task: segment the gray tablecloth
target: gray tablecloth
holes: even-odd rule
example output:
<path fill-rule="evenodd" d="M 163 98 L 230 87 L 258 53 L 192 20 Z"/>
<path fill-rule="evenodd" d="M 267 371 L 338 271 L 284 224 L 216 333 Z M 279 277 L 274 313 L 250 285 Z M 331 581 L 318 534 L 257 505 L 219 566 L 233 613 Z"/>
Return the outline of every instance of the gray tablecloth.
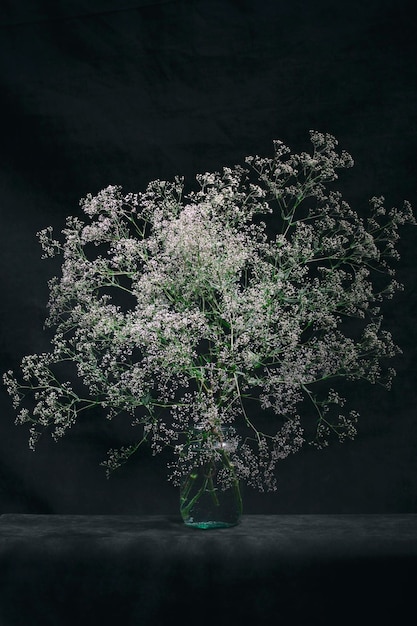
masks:
<path fill-rule="evenodd" d="M 417 584 L 417 515 L 288 515 L 244 516 L 240 526 L 228 529 L 204 531 L 186 528 L 177 517 L 145 516 L 1 515 L 0 520 L 0 626 L 59 626 L 98 625 L 137 626 L 171 624 L 230 626 L 242 624 L 290 624 L 294 626 L 355 623 L 373 626 L 378 623 L 403 624 L 414 607 Z"/>

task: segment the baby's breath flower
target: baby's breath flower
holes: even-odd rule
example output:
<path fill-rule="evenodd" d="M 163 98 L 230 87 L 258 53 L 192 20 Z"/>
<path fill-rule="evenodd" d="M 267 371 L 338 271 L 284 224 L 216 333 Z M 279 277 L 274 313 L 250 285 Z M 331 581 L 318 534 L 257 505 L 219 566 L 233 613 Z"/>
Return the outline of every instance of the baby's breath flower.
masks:
<path fill-rule="evenodd" d="M 358 414 L 353 410 L 339 414 L 347 401 L 334 386 L 343 378 L 390 385 L 395 372 L 385 362 L 400 351 L 383 327 L 380 304 L 402 287 L 395 279 L 393 263 L 398 257 L 399 227 L 416 222 L 409 204 L 386 210 L 383 196 L 371 198 L 369 217 L 363 219 L 329 183 L 337 180 L 339 170 L 353 166 L 351 155 L 338 150 L 335 137 L 311 130 L 312 153 L 293 154 L 281 141 L 273 141 L 273 157 L 246 157 L 246 167 L 224 167 L 221 172 L 197 174 L 197 188 L 185 191 L 184 178 L 151 181 L 144 192 L 124 194 L 119 186 L 109 186 L 94 196 L 90 193 L 80 202 L 85 218 L 68 217 L 61 239 L 55 239 L 51 226 L 38 233 L 44 257 L 62 254 L 61 276 L 51 279 L 48 324 L 55 331 L 50 352 L 23 357 L 19 377 L 9 370 L 3 378 L 18 414 L 16 423 L 29 425 L 29 446 L 34 449 L 42 431 L 48 430 L 56 441 L 74 426 L 84 410 L 94 408 L 112 421 L 123 413 L 131 420 L 134 441 L 110 451 L 104 465 L 108 474 L 126 462 L 146 440 L 155 455 L 168 446 L 174 454 L 169 466 L 169 478 L 178 485 L 192 465 L 226 453 L 229 461 L 220 474 L 225 485 L 236 476 L 261 491 L 276 488 L 276 464 L 299 450 L 308 438 L 318 447 L 327 446 L 333 438 L 341 442 L 356 436 Z M 259 218 L 275 213 L 268 226 Z M 227 444 L 222 437 L 225 426 L 228 430 Z M 305 401 L 311 410 L 299 411 Z"/>

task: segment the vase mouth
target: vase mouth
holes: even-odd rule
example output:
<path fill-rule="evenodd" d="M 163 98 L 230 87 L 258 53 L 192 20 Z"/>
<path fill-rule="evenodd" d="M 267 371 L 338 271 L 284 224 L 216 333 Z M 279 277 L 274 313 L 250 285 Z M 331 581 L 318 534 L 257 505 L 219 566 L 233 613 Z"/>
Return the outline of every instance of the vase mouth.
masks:
<path fill-rule="evenodd" d="M 204 440 L 204 435 L 210 435 L 211 447 L 217 450 L 232 451 L 236 448 L 236 444 L 234 440 L 236 438 L 236 434 L 234 430 L 231 426 L 227 426 L 221 425 L 212 430 L 208 430 L 201 425 L 195 425 L 192 429 L 199 441 Z"/>

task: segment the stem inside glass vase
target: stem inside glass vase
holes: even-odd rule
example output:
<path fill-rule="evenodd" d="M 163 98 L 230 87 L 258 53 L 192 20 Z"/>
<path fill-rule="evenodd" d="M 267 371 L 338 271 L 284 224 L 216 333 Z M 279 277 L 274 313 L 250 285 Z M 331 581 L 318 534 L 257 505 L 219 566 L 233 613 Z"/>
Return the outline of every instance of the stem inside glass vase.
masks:
<path fill-rule="evenodd" d="M 202 529 L 217 528 L 227 528 L 238 524 L 242 513 L 242 499 L 240 482 L 236 475 L 230 459 L 227 442 L 222 438 L 215 447 L 213 451 L 213 456 L 208 459 L 203 458 L 200 464 L 196 464 L 188 474 L 184 476 L 180 489 L 180 510 L 184 523 L 188 526 Z M 226 481 L 222 470 L 226 470 L 228 475 Z"/>

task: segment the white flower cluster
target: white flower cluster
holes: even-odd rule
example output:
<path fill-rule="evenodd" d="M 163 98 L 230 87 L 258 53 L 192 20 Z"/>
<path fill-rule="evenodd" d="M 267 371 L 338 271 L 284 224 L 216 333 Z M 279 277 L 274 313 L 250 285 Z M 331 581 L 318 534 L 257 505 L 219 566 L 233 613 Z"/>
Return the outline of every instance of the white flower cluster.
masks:
<path fill-rule="evenodd" d="M 57 440 L 76 422 L 83 410 L 97 406 L 110 419 L 126 411 L 140 434 L 134 444 L 111 450 L 104 464 L 110 472 L 128 459 L 147 440 L 155 453 L 169 445 L 174 453 L 169 475 L 177 484 L 192 465 L 219 453 L 222 429 L 228 427 L 227 462 L 224 471 L 225 484 L 232 473 L 260 490 L 275 488 L 275 463 L 302 448 L 307 430 L 315 432 L 311 440 L 318 446 L 327 445 L 333 435 L 341 441 L 355 436 L 358 413 L 338 414 L 345 401 L 333 387 L 340 378 L 390 383 L 393 372 L 383 364 L 399 350 L 381 324 L 380 303 L 398 288 L 390 262 L 397 259 L 398 226 L 416 223 L 409 205 L 386 212 L 382 198 L 371 199 L 369 218 L 361 218 L 333 187 L 339 169 L 353 166 L 349 154 L 337 151 L 337 141 L 331 136 L 311 131 L 312 153 L 293 154 L 281 142 L 275 141 L 273 158 L 247 157 L 248 170 L 238 166 L 196 176 L 198 187 L 185 193 L 184 180 L 152 181 L 143 193 L 124 195 L 119 187 L 111 186 L 80 201 L 87 220 L 68 218 L 61 242 L 53 238 L 50 227 L 38 234 L 45 256 L 62 255 L 62 275 L 50 281 L 49 324 L 55 331 L 51 352 L 23 358 L 21 378 L 9 371 L 3 378 L 16 408 L 22 405 L 16 422 L 30 425 L 30 444 L 33 448 L 42 430 L 49 429 Z M 302 423 L 298 407 L 306 400 L 314 409 L 308 425 Z M 67 365 L 68 380 L 61 380 L 63 364 Z"/>

